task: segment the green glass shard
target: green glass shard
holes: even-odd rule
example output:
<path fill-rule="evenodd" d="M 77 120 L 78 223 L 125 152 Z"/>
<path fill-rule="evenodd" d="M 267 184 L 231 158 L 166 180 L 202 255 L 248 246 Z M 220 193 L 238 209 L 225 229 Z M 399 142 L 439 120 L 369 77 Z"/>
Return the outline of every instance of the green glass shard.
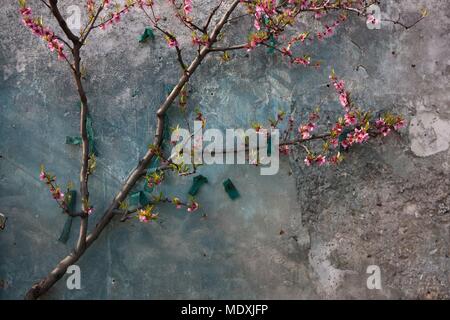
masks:
<path fill-rule="evenodd" d="M 62 231 L 58 240 L 59 241 L 65 244 L 68 241 L 73 220 L 73 217 L 69 216 L 68 216 L 65 223 Z M 67 207 L 69 211 L 69 212 L 74 213 L 76 208 L 76 196 L 77 194 L 75 190 L 71 190 L 66 193 L 66 194 L 65 198 L 67 202 Z"/>
<path fill-rule="evenodd" d="M 155 37 L 153 30 L 150 28 L 145 28 L 144 32 L 143 33 L 138 39 L 139 42 L 142 43 L 146 42 L 146 40 L 151 39 L 152 41 Z"/>
<path fill-rule="evenodd" d="M 267 51 L 269 54 L 273 54 L 275 51 L 275 47 L 277 43 L 275 37 L 274 38 L 273 34 L 270 34 L 268 43 L 269 45 L 269 47 Z"/>
<path fill-rule="evenodd" d="M 80 145 L 82 144 L 82 140 L 81 137 L 77 136 L 75 137 L 67 136 L 66 139 L 66 144 L 71 145 Z"/>
<path fill-rule="evenodd" d="M 130 199 L 129 203 L 130 205 L 135 207 L 139 206 L 140 199 L 140 195 L 141 191 L 140 191 L 132 193 L 129 197 Z"/>
<path fill-rule="evenodd" d="M 64 225 L 63 229 L 59 238 L 58 239 L 60 242 L 65 244 L 68 241 L 72 224 L 73 220 L 73 217 L 69 216 L 67 216 L 66 221 Z"/>
<path fill-rule="evenodd" d="M 147 205 L 150 202 L 148 198 L 143 191 L 138 191 L 131 194 L 129 202 L 130 206 L 138 207 Z"/>
<path fill-rule="evenodd" d="M 230 179 L 227 179 L 227 180 L 223 182 L 223 187 L 224 185 L 225 190 L 231 199 L 234 200 L 239 197 L 240 197 L 240 195 L 238 191 Z"/>
<path fill-rule="evenodd" d="M 92 120 L 90 116 L 88 114 L 86 121 L 86 127 L 89 145 L 89 153 L 92 154 L 96 155 L 97 153 L 95 149 L 94 142 L 94 134 L 92 124 Z M 71 145 L 81 145 L 82 143 L 82 138 L 79 136 L 66 136 L 66 144 Z"/>
<path fill-rule="evenodd" d="M 193 178 L 193 183 L 188 193 L 190 194 L 188 195 L 194 196 L 197 194 L 200 188 L 203 184 L 208 183 L 208 179 L 205 177 L 201 175 L 199 175 Z"/>
<path fill-rule="evenodd" d="M 147 197 L 144 192 L 141 191 L 139 197 L 139 202 L 141 206 L 146 206 L 150 202 L 148 198 Z"/>
<path fill-rule="evenodd" d="M 151 174 L 155 172 L 158 168 L 160 164 L 160 160 L 159 157 L 153 157 L 150 163 L 149 168 L 147 171 L 147 174 Z"/>

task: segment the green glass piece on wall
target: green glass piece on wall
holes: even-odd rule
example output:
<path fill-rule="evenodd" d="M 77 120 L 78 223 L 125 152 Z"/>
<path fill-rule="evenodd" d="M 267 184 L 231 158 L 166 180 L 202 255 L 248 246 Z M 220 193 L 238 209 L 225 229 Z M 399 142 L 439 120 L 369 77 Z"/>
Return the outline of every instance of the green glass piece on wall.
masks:
<path fill-rule="evenodd" d="M 238 191 L 230 179 L 227 179 L 227 180 L 223 182 L 223 187 L 224 185 L 225 190 L 231 199 L 234 200 L 239 197 L 240 197 L 240 195 Z"/>
<path fill-rule="evenodd" d="M 58 240 L 59 241 L 65 244 L 68 241 L 73 220 L 73 217 L 69 216 L 68 215 L 62 231 Z M 72 213 L 75 212 L 76 208 L 76 196 L 77 194 L 75 190 L 71 190 L 67 192 L 66 197 L 68 211 Z"/>
<path fill-rule="evenodd" d="M 66 144 L 71 145 L 80 145 L 82 144 L 82 140 L 81 137 L 77 136 L 75 137 L 67 136 L 66 139 Z"/>
<path fill-rule="evenodd" d="M 154 39 L 155 37 L 153 30 L 150 28 L 145 28 L 144 32 L 143 33 L 139 38 L 138 40 L 141 44 L 142 43 L 149 39 Z"/>
<path fill-rule="evenodd" d="M 188 193 L 190 194 L 188 195 L 195 196 L 198 192 L 199 190 L 202 185 L 208 182 L 208 179 L 205 177 L 201 175 L 199 175 L 193 178 L 193 183 Z"/>

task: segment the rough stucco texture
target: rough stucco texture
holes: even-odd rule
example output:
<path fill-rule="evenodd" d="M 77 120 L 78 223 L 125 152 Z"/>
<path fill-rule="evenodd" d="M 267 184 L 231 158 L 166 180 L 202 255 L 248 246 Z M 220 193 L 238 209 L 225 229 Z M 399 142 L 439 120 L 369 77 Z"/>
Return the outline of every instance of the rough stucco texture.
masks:
<path fill-rule="evenodd" d="M 395 18 L 402 12 L 402 19 L 411 23 L 424 5 L 429 8 L 430 16 L 407 32 L 386 23 L 381 30 L 368 30 L 363 22 L 356 19 L 343 26 L 335 37 L 308 47 L 308 52 L 323 62 L 321 70 L 293 68 L 276 56 L 267 56 L 264 51 L 236 53 L 232 61 L 226 64 L 213 57 L 203 64 L 192 80 L 190 107 L 201 106 L 211 128 L 248 128 L 253 121 L 264 121 L 280 108 L 290 111 L 296 109 L 300 117 L 319 104 L 327 118 L 334 119 L 340 110 L 335 96 L 326 85 L 331 66 L 345 79 L 359 105 L 375 110 L 393 110 L 407 116 L 409 126 L 402 134 L 355 149 L 340 168 L 309 169 L 302 166 L 303 155 L 295 153 L 282 161 L 279 175 L 262 177 L 257 168 L 246 166 L 205 166 L 198 171 L 209 178 L 209 183 L 199 193 L 200 211 L 191 215 L 162 205 L 160 222 L 150 225 L 114 221 L 78 263 L 82 271 L 82 290 L 67 290 L 64 277 L 45 297 L 49 299 L 194 298 L 450 298 L 450 218 L 449 171 L 450 118 L 449 1 L 389 1 L 382 9 L 385 14 Z M 15 3 L 3 4 L 0 14 L 0 211 L 8 217 L 7 228 L 0 232 L 0 299 L 21 298 L 29 287 L 48 272 L 71 248 L 76 238 L 75 227 L 67 246 L 57 241 L 65 220 L 38 178 L 40 164 L 44 164 L 63 183 L 78 180 L 79 148 L 64 144 L 65 136 L 77 134 L 79 111 L 76 92 L 66 66 L 49 54 L 42 43 L 21 26 Z M 91 197 L 96 209 L 91 228 L 148 146 L 154 129 L 154 112 L 164 97 L 166 88 L 176 81 L 178 72 L 174 54 L 160 39 L 141 45 L 136 39 L 146 25 L 140 17 L 131 13 L 124 23 L 105 34 L 96 32 L 84 53 L 84 60 L 88 73 L 85 84 L 90 101 L 98 152 L 98 168 L 91 180 Z M 170 178 L 162 190 L 185 199 L 192 178 Z M 382 290 L 369 290 L 366 286 L 366 267 L 376 264 L 381 268 Z M 223 192 L 222 181 L 232 179 L 243 197 L 233 202 Z M 181 120 L 175 116 L 172 126 Z"/>

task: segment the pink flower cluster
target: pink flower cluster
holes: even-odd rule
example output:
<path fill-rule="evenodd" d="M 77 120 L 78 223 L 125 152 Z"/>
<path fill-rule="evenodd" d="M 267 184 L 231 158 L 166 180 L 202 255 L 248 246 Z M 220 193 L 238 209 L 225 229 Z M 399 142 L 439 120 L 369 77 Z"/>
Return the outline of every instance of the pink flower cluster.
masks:
<path fill-rule="evenodd" d="M 147 183 L 147 185 L 151 188 L 161 184 L 162 183 L 164 179 L 164 175 L 161 173 L 154 172 L 146 177 Z"/>
<path fill-rule="evenodd" d="M 248 43 L 246 44 L 247 51 L 251 51 L 253 49 L 259 44 L 267 40 L 268 36 L 266 32 L 259 31 L 261 32 L 258 32 L 250 34 Z"/>
<path fill-rule="evenodd" d="M 39 175 L 40 180 L 44 182 L 48 186 L 54 200 L 56 200 L 60 207 L 65 208 L 66 206 L 65 199 L 65 195 L 57 185 L 55 185 L 56 177 L 51 175 L 47 173 L 42 169 Z"/>
<path fill-rule="evenodd" d="M 388 115 L 385 119 L 381 118 L 377 120 L 376 119 L 375 126 L 381 135 L 386 136 L 390 133 L 392 129 L 397 131 L 405 127 L 406 125 L 406 121 L 402 118 L 398 116 L 394 116 Z"/>
<path fill-rule="evenodd" d="M 261 24 L 262 18 L 266 16 L 269 17 L 276 13 L 276 0 L 261 0 L 255 7 L 255 16 L 254 25 L 255 29 L 259 31 L 261 28 Z"/>
<path fill-rule="evenodd" d="M 311 122 L 305 125 L 300 126 L 298 130 L 301 135 L 302 139 L 305 140 L 310 138 L 311 137 L 311 133 L 316 127 L 317 126 L 313 123 Z"/>
<path fill-rule="evenodd" d="M 365 142 L 369 139 L 369 135 L 366 129 L 365 128 L 361 128 L 361 129 L 356 128 L 355 127 L 354 132 L 348 133 L 346 138 L 343 140 L 341 144 L 344 149 L 347 149 L 353 145 L 353 144 L 358 143 L 360 144 Z"/>
<path fill-rule="evenodd" d="M 146 208 L 138 210 L 138 215 L 137 215 L 140 222 L 145 223 L 151 222 L 152 221 L 157 220 L 157 219 L 159 215 L 158 213 L 154 213 L 153 210 L 154 206 L 147 206 Z"/>
<path fill-rule="evenodd" d="M 180 46 L 179 45 L 175 37 L 173 36 L 165 36 L 165 38 L 169 47 L 171 48 L 176 47 Z"/>
<path fill-rule="evenodd" d="M 311 58 L 309 56 L 305 56 L 303 57 L 296 57 L 292 59 L 292 63 L 306 66 L 311 64 Z"/>
<path fill-rule="evenodd" d="M 342 80 L 338 80 L 335 74 L 333 72 L 330 76 L 330 79 L 336 91 L 339 95 L 339 100 L 342 106 L 346 112 L 347 114 L 349 111 L 351 106 L 349 97 L 349 93 L 346 91 L 345 86 L 345 82 Z M 348 121 L 353 122 L 353 120 L 349 114 L 348 119 Z"/>
<path fill-rule="evenodd" d="M 145 6 L 145 1 L 140 0 L 140 1 L 128 3 L 120 10 L 117 11 L 113 13 L 109 19 L 99 25 L 100 30 L 105 30 L 110 26 L 120 23 L 122 16 L 128 13 L 131 8 L 138 4 L 139 8 Z M 110 3 L 110 0 L 103 0 L 103 5 L 106 9 Z"/>
<path fill-rule="evenodd" d="M 339 25 L 347 20 L 347 16 L 343 15 L 340 15 L 339 19 L 334 22 L 333 24 L 329 25 L 325 24 L 324 26 L 325 30 L 316 34 L 316 38 L 319 40 L 323 40 L 325 38 L 330 37 L 334 34 L 336 29 Z"/>
<path fill-rule="evenodd" d="M 305 159 L 304 161 L 307 166 L 310 166 L 314 164 L 321 166 L 327 163 L 326 156 L 322 155 L 314 156 L 313 154 L 309 153 Z"/>
<path fill-rule="evenodd" d="M 208 46 L 209 42 L 208 36 L 209 35 L 205 34 L 200 37 L 194 32 L 192 34 L 192 41 L 193 45 L 197 45 Z"/>
<path fill-rule="evenodd" d="M 199 204 L 197 202 L 193 201 L 191 201 L 187 209 L 187 211 L 191 213 L 197 211 L 199 208 Z"/>
<path fill-rule="evenodd" d="M 56 52 L 60 60 L 67 59 L 63 51 L 64 44 L 57 38 L 51 30 L 43 26 L 41 21 L 38 19 L 32 19 L 32 10 L 28 7 L 24 6 L 20 8 L 20 15 L 21 13 L 23 23 L 32 31 L 32 33 L 46 41 L 47 45 L 51 52 Z"/>

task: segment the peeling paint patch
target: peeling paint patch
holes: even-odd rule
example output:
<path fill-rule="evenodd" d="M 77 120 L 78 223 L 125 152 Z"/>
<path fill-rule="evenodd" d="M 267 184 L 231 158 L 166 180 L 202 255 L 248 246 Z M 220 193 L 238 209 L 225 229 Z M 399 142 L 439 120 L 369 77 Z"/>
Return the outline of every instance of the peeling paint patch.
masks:
<path fill-rule="evenodd" d="M 411 149 L 414 154 L 421 157 L 425 157 L 433 155 L 440 152 L 448 150 L 450 141 L 450 120 L 441 119 L 437 114 L 430 112 L 423 112 L 425 113 L 420 113 L 411 120 L 409 131 L 409 136 L 411 140 Z"/>

